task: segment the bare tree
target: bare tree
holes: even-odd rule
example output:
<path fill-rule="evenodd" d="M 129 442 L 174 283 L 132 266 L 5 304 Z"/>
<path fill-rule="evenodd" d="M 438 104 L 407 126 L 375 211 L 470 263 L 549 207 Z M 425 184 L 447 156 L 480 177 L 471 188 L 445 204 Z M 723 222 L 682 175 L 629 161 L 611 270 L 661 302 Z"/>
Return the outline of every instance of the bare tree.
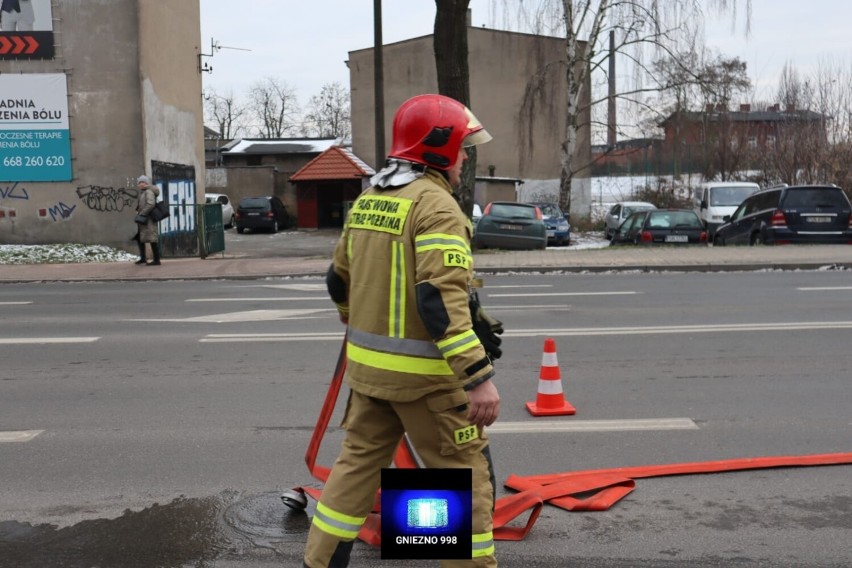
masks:
<path fill-rule="evenodd" d="M 305 125 L 304 129 L 308 134 L 320 137 L 347 138 L 351 132 L 350 100 L 349 91 L 336 81 L 323 86 L 320 93 L 311 97 L 308 106 L 308 110 L 304 118 Z"/>
<path fill-rule="evenodd" d="M 244 129 L 242 122 L 247 115 L 247 109 L 245 105 L 238 101 L 233 92 L 229 92 L 225 95 L 220 95 L 215 90 L 211 89 L 204 93 L 204 108 L 206 121 L 216 124 L 217 129 L 223 139 L 231 139 L 240 135 Z"/>
<path fill-rule="evenodd" d="M 470 0 L 436 0 L 436 16 L 434 26 L 434 47 L 439 93 L 455 99 L 469 107 L 471 106 L 468 58 L 467 27 L 467 13 Z M 471 146 L 468 150 L 468 158 L 463 167 L 461 178 L 462 182 L 456 193 L 463 211 L 470 217 L 473 209 L 476 163 L 476 148 Z"/>
<path fill-rule="evenodd" d="M 505 12 L 516 11 L 523 13 L 522 21 L 531 26 L 533 32 L 555 31 L 565 36 L 566 58 L 565 78 L 568 98 L 564 131 L 564 140 L 561 150 L 560 205 L 565 209 L 572 209 L 572 180 L 577 173 L 585 169 L 589 165 L 573 163 L 579 130 L 584 126 L 580 121 L 583 109 L 581 93 L 590 75 L 604 68 L 608 53 L 609 32 L 613 30 L 615 39 L 613 51 L 632 63 L 634 74 L 633 86 L 616 94 L 619 98 L 627 98 L 638 104 L 643 104 L 638 95 L 656 87 L 645 88 L 644 81 L 653 82 L 649 67 L 645 63 L 645 50 L 653 49 L 665 52 L 675 52 L 684 45 L 692 45 L 699 34 L 706 10 L 737 15 L 737 4 L 744 4 L 749 17 L 751 1 L 720 0 L 635 0 L 628 2 L 608 0 L 539 0 L 531 6 L 507 0 L 491 0 L 503 5 Z M 586 217 L 591 211 L 584 206 L 582 210 L 571 212 Z M 593 98 L 591 103 L 600 102 Z"/>
<path fill-rule="evenodd" d="M 833 183 L 852 191 L 852 66 L 821 61 L 814 73 L 803 77 L 794 66 L 786 63 L 779 81 L 778 98 L 784 102 L 787 119 L 780 122 L 774 144 L 762 155 L 762 164 L 766 178 L 787 183 Z"/>
<path fill-rule="evenodd" d="M 294 134 L 300 131 L 300 110 L 294 89 L 286 83 L 274 78 L 268 77 L 255 83 L 249 90 L 250 106 L 256 122 L 252 124 L 253 133 L 261 138 L 279 138 Z"/>

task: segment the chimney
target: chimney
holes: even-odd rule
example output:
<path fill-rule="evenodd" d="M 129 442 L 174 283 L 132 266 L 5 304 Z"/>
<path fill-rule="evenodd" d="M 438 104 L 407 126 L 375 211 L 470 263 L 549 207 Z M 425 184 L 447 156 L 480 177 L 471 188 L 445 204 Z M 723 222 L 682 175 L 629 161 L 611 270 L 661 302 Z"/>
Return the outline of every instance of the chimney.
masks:
<path fill-rule="evenodd" d="M 786 112 L 791 113 L 795 112 L 796 111 L 796 107 L 795 104 L 787 104 L 786 107 Z"/>
<path fill-rule="evenodd" d="M 740 112 L 746 113 L 750 112 L 750 104 L 740 104 Z"/>
<path fill-rule="evenodd" d="M 467 27 L 471 27 L 472 23 L 472 9 L 468 8 L 466 12 L 466 25 Z"/>
<path fill-rule="evenodd" d="M 709 113 L 714 111 L 714 104 L 712 103 L 707 103 L 705 106 L 705 112 Z"/>
<path fill-rule="evenodd" d="M 724 103 L 717 103 L 716 106 L 716 111 L 719 112 L 724 112 L 727 110 Z"/>

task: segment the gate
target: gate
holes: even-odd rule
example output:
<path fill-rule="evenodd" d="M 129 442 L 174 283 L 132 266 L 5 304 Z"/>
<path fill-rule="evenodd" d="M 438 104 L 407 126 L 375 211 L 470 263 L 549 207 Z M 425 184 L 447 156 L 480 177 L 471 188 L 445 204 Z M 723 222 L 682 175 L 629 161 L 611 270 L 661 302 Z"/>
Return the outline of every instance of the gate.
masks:
<path fill-rule="evenodd" d="M 218 203 L 198 205 L 202 210 L 201 221 L 198 234 L 200 246 L 200 254 L 201 258 L 220 252 L 224 252 L 225 248 L 224 231 L 224 226 L 222 212 L 222 205 Z"/>

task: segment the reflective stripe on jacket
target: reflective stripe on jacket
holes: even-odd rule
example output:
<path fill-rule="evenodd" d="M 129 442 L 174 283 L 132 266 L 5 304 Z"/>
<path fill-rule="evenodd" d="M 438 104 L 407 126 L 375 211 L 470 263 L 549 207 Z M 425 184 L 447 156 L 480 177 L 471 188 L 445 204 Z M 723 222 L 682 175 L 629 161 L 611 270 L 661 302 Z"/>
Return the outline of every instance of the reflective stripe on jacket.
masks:
<path fill-rule="evenodd" d="M 453 389 L 492 375 L 493 369 L 478 338 L 473 331 L 468 303 L 469 286 L 473 275 L 470 223 L 453 197 L 450 185 L 442 175 L 428 169 L 424 176 L 405 186 L 385 189 L 369 188 L 354 202 L 334 254 L 332 279 L 342 282 L 345 293 L 331 291 L 340 311 L 349 317 L 348 346 L 348 382 L 352 388 L 364 394 L 388 400 L 409 401 L 435 391 Z"/>

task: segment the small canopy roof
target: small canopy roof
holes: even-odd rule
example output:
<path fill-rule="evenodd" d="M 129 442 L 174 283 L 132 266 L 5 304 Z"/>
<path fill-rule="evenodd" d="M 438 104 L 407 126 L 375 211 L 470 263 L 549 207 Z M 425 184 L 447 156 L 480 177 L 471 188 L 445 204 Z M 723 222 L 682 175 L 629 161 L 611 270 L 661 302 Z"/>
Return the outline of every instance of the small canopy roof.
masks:
<path fill-rule="evenodd" d="M 332 146 L 313 159 L 290 177 L 290 182 L 342 180 L 371 176 L 376 173 L 373 169 L 349 150 L 338 146 Z"/>

